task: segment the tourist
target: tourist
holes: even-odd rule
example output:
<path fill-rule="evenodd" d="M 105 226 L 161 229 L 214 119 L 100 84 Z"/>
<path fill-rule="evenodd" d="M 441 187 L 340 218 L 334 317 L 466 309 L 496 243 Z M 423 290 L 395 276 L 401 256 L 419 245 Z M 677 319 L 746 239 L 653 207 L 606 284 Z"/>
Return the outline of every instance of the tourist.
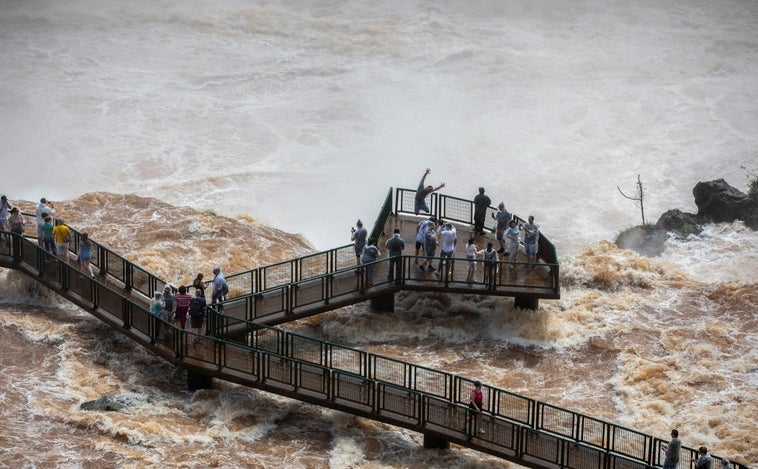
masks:
<path fill-rule="evenodd" d="M 505 237 L 507 241 L 508 256 L 511 263 L 517 262 L 518 258 L 519 246 L 519 240 L 521 228 L 517 224 L 516 219 L 510 219 L 509 226 L 505 233 Z"/>
<path fill-rule="evenodd" d="M 41 233 L 43 241 L 44 248 L 46 252 L 54 256 L 56 253 L 55 243 L 53 233 L 54 227 L 51 216 L 49 214 L 45 214 L 42 224 L 38 226 L 38 233 Z"/>
<path fill-rule="evenodd" d="M 440 247 L 440 257 L 437 274 L 440 275 L 443 273 L 443 262 L 448 271 L 450 270 L 450 260 L 453 256 L 457 239 L 457 233 L 455 227 L 450 223 L 446 223 L 440 231 L 441 244 Z M 444 261 L 447 257 L 448 261 Z M 449 271 L 447 275 L 450 275 Z"/>
<path fill-rule="evenodd" d="M 496 282 L 497 265 L 499 261 L 497 252 L 493 247 L 493 243 L 488 241 L 487 248 L 483 251 L 484 271 L 484 283 L 491 289 L 495 288 Z"/>
<path fill-rule="evenodd" d="M 0 231 L 8 231 L 8 220 L 9 212 L 14 208 L 10 204 L 6 196 L 2 195 L 0 198 Z"/>
<path fill-rule="evenodd" d="M 480 381 L 474 381 L 474 388 L 470 391 L 469 398 L 469 405 L 470 413 L 474 418 L 474 428 L 478 427 L 479 414 L 483 412 L 483 393 Z M 479 428 L 479 433 L 485 433 L 483 428 Z"/>
<path fill-rule="evenodd" d="M 187 291 L 186 287 L 182 285 L 179 287 L 178 292 L 174 297 L 175 309 L 174 317 L 180 328 L 185 330 L 187 319 L 187 315 L 192 297 Z"/>
<path fill-rule="evenodd" d="M 699 458 L 691 460 L 695 463 L 695 469 L 712 469 L 712 463 L 713 461 L 710 455 L 708 455 L 708 449 L 704 446 L 700 446 L 698 452 Z"/>
<path fill-rule="evenodd" d="M 416 259 L 414 260 L 414 264 L 418 264 L 418 257 L 420 253 L 424 252 L 425 234 L 427 227 L 430 223 L 436 223 L 436 219 L 433 215 L 427 220 L 422 220 L 418 223 L 417 227 L 417 231 L 415 239 L 415 253 Z"/>
<path fill-rule="evenodd" d="M 359 219 L 356 223 L 356 227 L 351 227 L 351 241 L 354 241 L 354 250 L 355 252 L 357 265 L 361 266 L 361 258 L 363 250 L 366 245 L 368 234 L 367 230 L 365 229 L 361 220 Z"/>
<path fill-rule="evenodd" d="M 475 243 L 475 237 L 470 237 L 466 246 L 466 257 L 468 261 L 468 266 L 467 281 L 470 285 L 474 280 L 474 275 L 476 264 L 476 256 L 481 255 L 484 251 L 479 251 Z"/>
<path fill-rule="evenodd" d="M 43 248 L 44 242 L 44 235 L 42 231 L 42 226 L 45 222 L 45 215 L 49 215 L 53 219 L 55 215 L 55 210 L 54 210 L 52 202 L 47 201 L 47 199 L 43 197 L 40 201 L 36 208 L 37 232 L 38 241 L 38 245 Z"/>
<path fill-rule="evenodd" d="M 59 218 L 55 220 L 55 226 L 53 230 L 53 234 L 55 245 L 55 254 L 66 262 L 68 262 L 69 243 L 71 238 L 71 233 L 69 228 L 65 224 L 63 218 Z"/>
<path fill-rule="evenodd" d="M 424 246 L 425 258 L 423 263 L 419 266 L 419 270 L 423 271 L 433 272 L 436 270 L 433 265 L 433 258 L 434 258 L 437 246 L 437 234 L 435 230 L 436 224 L 430 221 L 430 222 L 426 224 L 426 228 L 424 234 Z"/>
<path fill-rule="evenodd" d="M 164 288 L 163 293 L 163 298 L 164 308 L 163 317 L 166 322 L 170 322 L 173 320 L 173 316 L 175 308 L 175 296 L 171 285 L 167 284 Z"/>
<path fill-rule="evenodd" d="M 540 226 L 534 223 L 534 216 L 530 215 L 528 218 L 528 223 L 523 225 L 524 235 L 524 242 L 528 265 L 526 267 L 530 266 L 534 269 L 536 269 L 539 235 Z"/>
<path fill-rule="evenodd" d="M 431 172 L 429 168 L 427 168 L 421 178 L 415 195 L 414 204 L 414 214 L 418 215 L 422 211 L 430 214 L 430 209 L 426 201 L 426 197 L 430 194 L 440 189 L 445 186 L 444 182 L 435 188 L 432 185 L 424 186 L 424 182 L 427 175 Z"/>
<path fill-rule="evenodd" d="M 365 272 L 366 286 L 373 286 L 373 273 L 374 263 L 379 256 L 381 255 L 379 249 L 375 246 L 375 242 L 372 238 L 364 248 L 360 260 Z"/>
<path fill-rule="evenodd" d="M 664 460 L 663 469 L 676 469 L 680 459 L 681 443 L 679 437 L 678 430 L 674 429 L 671 432 L 671 441 L 667 444 L 661 443 L 661 448 L 665 453 L 665 458 Z"/>
<path fill-rule="evenodd" d="M 401 256 L 406 244 L 400 234 L 400 229 L 396 228 L 393 231 L 393 235 L 386 241 L 385 246 L 388 251 L 389 261 L 388 280 L 392 281 L 394 279 L 397 284 L 401 283 L 402 277 L 402 260 Z"/>
<path fill-rule="evenodd" d="M 196 277 L 193 281 L 192 285 L 195 289 L 200 291 L 204 299 L 205 297 L 205 291 L 207 283 L 203 281 L 204 276 L 202 273 L 198 273 Z"/>
<path fill-rule="evenodd" d="M 504 239 L 504 233 L 509 228 L 512 215 L 506 210 L 503 202 L 498 203 L 498 212 L 491 215 L 496 221 L 496 238 L 500 244 L 500 249 L 497 251 L 502 254 L 509 255 L 509 251 L 507 249 L 506 239 Z"/>
<path fill-rule="evenodd" d="M 161 321 L 163 318 L 164 307 L 164 303 L 162 300 L 162 294 L 159 292 L 155 292 L 153 299 L 151 299 L 149 306 L 151 314 L 156 318 L 156 337 L 158 340 L 162 340 L 163 336 L 161 333 Z"/>
<path fill-rule="evenodd" d="M 487 210 L 491 204 L 491 200 L 485 193 L 485 189 L 480 186 L 478 195 L 476 195 L 473 202 L 474 204 L 474 235 L 484 235 L 484 224 Z"/>
<path fill-rule="evenodd" d="M 79 269 L 83 272 L 88 274 L 92 277 L 95 277 L 90 263 L 92 256 L 91 244 L 89 240 L 87 232 L 82 232 L 80 236 L 79 248 L 79 252 L 78 256 L 77 261 L 79 265 Z"/>
<path fill-rule="evenodd" d="M 214 305 L 223 301 L 225 296 L 228 291 L 228 287 L 225 278 L 221 272 L 220 267 L 213 268 L 214 278 L 212 281 L 212 304 Z M 217 312 L 223 312 L 223 305 L 217 305 Z"/>
<path fill-rule="evenodd" d="M 25 230 L 25 222 L 24 218 L 20 213 L 18 207 L 13 207 L 10 212 L 11 213 L 8 219 L 8 224 L 11 232 L 19 235 L 23 235 Z"/>
<path fill-rule="evenodd" d="M 195 297 L 191 299 L 189 306 L 190 324 L 192 329 L 194 329 L 197 334 L 201 334 L 201 331 L 206 313 L 207 303 L 201 289 L 196 289 L 195 293 Z"/>

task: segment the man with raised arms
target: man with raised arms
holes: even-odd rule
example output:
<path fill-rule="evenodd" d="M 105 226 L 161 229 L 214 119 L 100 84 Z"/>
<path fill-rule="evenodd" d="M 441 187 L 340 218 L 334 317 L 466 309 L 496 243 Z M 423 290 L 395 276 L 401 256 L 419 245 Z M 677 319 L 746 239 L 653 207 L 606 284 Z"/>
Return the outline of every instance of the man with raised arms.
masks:
<path fill-rule="evenodd" d="M 414 213 L 417 215 L 422 211 L 430 214 L 430 209 L 427 204 L 426 197 L 433 192 L 438 190 L 445 186 L 444 182 L 435 188 L 432 185 L 424 186 L 425 178 L 429 174 L 431 169 L 427 168 L 422 176 L 416 192 L 415 199 Z"/>

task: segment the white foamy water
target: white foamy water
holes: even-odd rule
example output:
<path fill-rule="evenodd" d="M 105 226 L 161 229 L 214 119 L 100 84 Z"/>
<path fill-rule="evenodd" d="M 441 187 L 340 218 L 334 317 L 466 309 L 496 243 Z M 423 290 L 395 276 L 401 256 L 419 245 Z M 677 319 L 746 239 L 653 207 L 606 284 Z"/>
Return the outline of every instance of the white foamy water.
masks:
<path fill-rule="evenodd" d="M 638 174 L 646 187 L 645 214 L 652 221 L 669 208 L 696 211 L 690 189 L 699 181 L 720 178 L 743 190 L 748 180 L 741 164 L 754 170 L 758 162 L 758 35 L 758 7 L 755 2 L 487 1 L 459 2 L 286 1 L 282 2 L 61 2 L 8 0 L 0 8 L 0 156 L 6 176 L 0 188 L 12 201 L 51 198 L 61 214 L 129 251 L 144 265 L 169 278 L 205 269 L 222 255 L 224 265 L 265 263 L 303 249 L 297 241 L 271 230 L 260 236 L 256 253 L 242 254 L 251 231 L 222 225 L 229 236 L 212 249 L 209 220 L 196 221 L 188 207 L 234 217 L 240 213 L 288 233 L 301 233 L 320 250 L 347 243 L 355 219 L 373 220 L 389 186 L 415 188 L 425 167 L 433 168 L 427 183 L 447 182 L 446 194 L 472 198 L 479 186 L 520 216 L 533 215 L 560 251 L 564 284 L 561 301 L 542 301 L 539 313 L 518 312 L 504 299 L 402 295 L 395 315 L 377 315 L 361 304 L 299 324 L 308 333 L 468 376 L 660 436 L 678 425 L 688 447 L 703 444 L 746 463 L 758 462 L 756 382 L 756 235 L 739 224 L 713 226 L 687 242 L 670 242 L 661 259 L 649 260 L 598 242 L 639 221 L 639 206 L 617 192 L 634 193 Z M 172 464 L 184 467 L 504 467 L 497 459 L 460 449 L 444 454 L 420 449 L 420 435 L 230 385 L 191 395 L 172 367 L 136 350 L 129 342 L 13 274 L 4 274 L 0 359 L 5 369 L 0 426 L 14 430 L 0 437 L 0 448 L 14 448 L 15 467 L 164 467 Z M 95 190 L 154 197 L 180 208 L 172 218 L 154 203 L 89 196 L 87 208 L 101 199 L 105 210 L 77 213 L 83 205 L 65 202 Z M 81 401 L 118 394 L 152 397 L 126 413 L 81 413 Z M 181 253 L 184 269 L 169 261 L 165 252 Z M 140 220 L 146 221 L 137 236 L 127 236 Z M 54 444 L 31 436 L 47 432 Z M 18 349 L 29 359 L 16 367 Z M 185 241 L 171 245 L 172 230 Z"/>
<path fill-rule="evenodd" d="M 322 250 L 347 241 L 345 231 L 359 217 L 372 219 L 389 186 L 414 188 L 425 167 L 432 167 L 431 182 L 446 181 L 448 194 L 473 196 L 480 184 L 519 215 L 533 214 L 564 250 L 613 236 L 622 228 L 639 222 L 639 209 L 616 191 L 634 192 L 638 173 L 647 188 L 646 216 L 653 220 L 668 208 L 694 209 L 690 190 L 700 180 L 721 177 L 740 188 L 747 182 L 740 165 L 755 166 L 758 142 L 755 129 L 758 71 L 755 4 L 748 2 L 702 2 L 629 5 L 625 2 L 401 2 L 225 2 L 222 6 L 200 2 L 96 2 L 11 2 L 3 4 L 0 50 L 6 64 L 1 73 L 0 132 L 5 170 L 40 177 L 7 178 L 3 191 L 18 199 L 69 199 L 90 191 L 131 192 L 228 215 L 244 213 L 279 228 L 303 233 Z"/>

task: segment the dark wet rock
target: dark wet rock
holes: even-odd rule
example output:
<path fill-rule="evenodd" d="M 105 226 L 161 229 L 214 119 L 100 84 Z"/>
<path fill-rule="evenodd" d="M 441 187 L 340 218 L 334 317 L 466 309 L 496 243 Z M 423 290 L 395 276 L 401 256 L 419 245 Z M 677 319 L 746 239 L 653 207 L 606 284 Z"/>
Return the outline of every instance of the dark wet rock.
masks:
<path fill-rule="evenodd" d="M 620 248 L 632 250 L 642 255 L 653 257 L 659 256 L 664 251 L 665 241 L 668 239 L 669 235 L 667 230 L 657 228 L 656 225 L 639 225 L 626 230 L 617 236 L 616 243 Z"/>
<path fill-rule="evenodd" d="M 122 395 L 120 396 L 104 396 L 95 400 L 85 402 L 79 405 L 81 410 L 96 411 L 114 411 L 118 412 L 139 404 L 149 402 L 149 397 L 142 395 Z"/>
<path fill-rule="evenodd" d="M 758 202 L 750 196 L 731 186 L 724 179 L 712 180 L 714 181 L 700 182 L 693 188 L 693 193 L 698 210 L 698 218 L 703 223 L 711 222 L 713 223 L 730 222 L 741 220 L 753 229 L 758 229 Z"/>
<path fill-rule="evenodd" d="M 702 225 L 710 223 L 732 222 L 736 220 L 740 220 L 753 229 L 758 231 L 758 201 L 731 186 L 723 179 L 699 183 L 693 189 L 693 193 L 698 210 L 697 215 L 676 209 L 665 212 L 654 225 L 641 225 L 628 229 L 617 236 L 616 243 L 619 247 L 632 250 L 643 255 L 653 257 L 660 255 L 665 250 L 665 243 L 668 238 L 673 236 L 679 239 L 685 239 L 689 236 L 699 234 L 702 230 Z"/>
<path fill-rule="evenodd" d="M 668 211 L 661 215 L 655 225 L 656 229 L 664 230 L 672 233 L 681 238 L 685 238 L 691 234 L 698 234 L 703 230 L 698 221 L 698 215 L 686 212 L 683 212 L 678 209 L 674 209 Z"/>

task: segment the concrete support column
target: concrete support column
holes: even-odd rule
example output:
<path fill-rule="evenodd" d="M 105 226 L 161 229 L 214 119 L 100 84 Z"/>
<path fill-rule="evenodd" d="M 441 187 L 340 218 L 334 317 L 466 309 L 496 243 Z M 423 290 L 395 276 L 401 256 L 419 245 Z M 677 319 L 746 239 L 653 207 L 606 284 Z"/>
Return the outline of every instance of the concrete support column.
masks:
<path fill-rule="evenodd" d="M 375 310 L 381 312 L 394 312 L 394 293 L 371 299 L 371 307 Z"/>
<path fill-rule="evenodd" d="M 449 441 L 439 437 L 430 435 L 428 434 L 424 434 L 424 440 L 423 445 L 425 448 L 436 449 L 449 449 L 450 445 Z"/>
<path fill-rule="evenodd" d="M 212 377 L 207 375 L 196 372 L 191 370 L 187 370 L 187 385 L 189 390 L 194 391 L 201 389 L 212 389 Z"/>
<path fill-rule="evenodd" d="M 523 308 L 527 309 L 536 310 L 539 308 L 539 298 L 535 297 L 519 296 L 514 297 L 514 306 L 518 308 Z"/>

